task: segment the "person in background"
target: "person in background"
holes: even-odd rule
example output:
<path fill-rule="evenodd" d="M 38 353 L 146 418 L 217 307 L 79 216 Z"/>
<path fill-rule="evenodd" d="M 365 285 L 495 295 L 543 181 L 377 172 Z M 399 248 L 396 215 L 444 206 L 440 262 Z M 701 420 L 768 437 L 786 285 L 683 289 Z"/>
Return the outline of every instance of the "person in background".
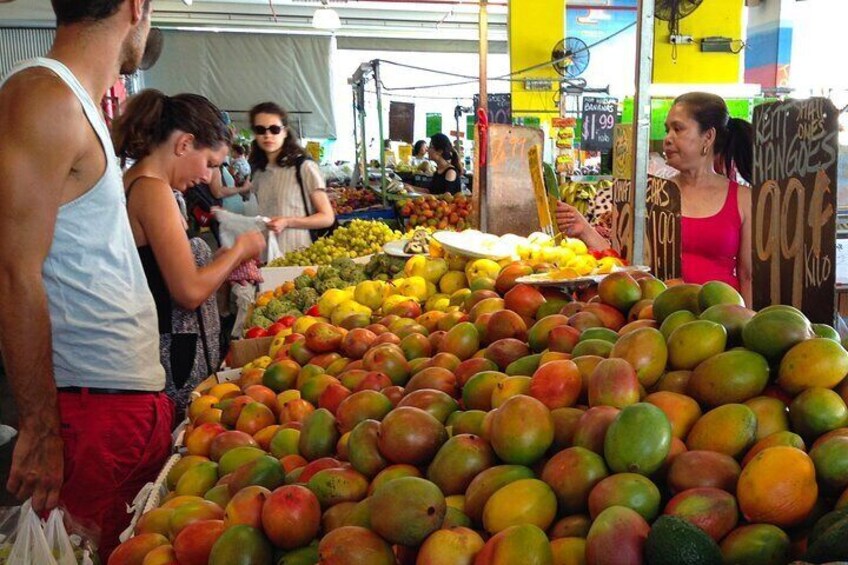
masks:
<path fill-rule="evenodd" d="M 446 193 L 455 194 L 461 192 L 461 183 L 460 176 L 461 166 L 458 153 L 454 149 L 449 139 L 445 134 L 437 133 L 431 137 L 428 153 L 430 159 L 436 163 L 436 171 L 433 176 L 433 181 L 430 194 L 442 194 Z"/>
<path fill-rule="evenodd" d="M 128 222 L 120 170 L 98 102 L 120 74 L 133 74 L 140 65 L 150 28 L 151 2 L 144 0 L 105 0 L 80 2 L 52 0 L 57 26 L 54 40 L 47 57 L 30 60 L 13 69 L 0 88 L 0 142 L 0 199 L 0 347 L 19 416 L 19 431 L 6 487 L 22 502 L 29 498 L 38 513 L 62 504 L 77 522 L 100 529 L 100 560 L 105 563 L 131 518 L 125 509 L 145 484 L 154 480 L 171 452 L 172 403 L 164 393 L 165 375 L 159 360 L 155 303 L 147 285 Z"/>
<path fill-rule="evenodd" d="M 253 107 L 249 114 L 251 127 L 255 136 L 250 153 L 249 161 L 252 172 L 252 189 L 257 197 L 259 213 L 270 218 L 268 224 L 269 230 L 276 234 L 277 242 L 282 253 L 311 245 L 310 230 L 329 227 L 334 223 L 335 216 L 327 194 L 325 182 L 318 166 L 314 161 L 308 159 L 304 150 L 299 144 L 296 133 L 288 127 L 288 116 L 284 109 L 272 102 L 264 102 Z"/>
<path fill-rule="evenodd" d="M 416 165 L 425 160 L 428 159 L 428 150 L 429 148 L 426 140 L 421 139 L 415 142 L 412 153 L 412 164 Z"/>
<path fill-rule="evenodd" d="M 131 159 L 136 162 L 123 175 L 131 228 L 158 313 L 161 360 L 166 372 L 166 392 L 177 404 L 177 418 L 182 418 L 192 390 L 205 378 L 217 369 L 220 362 L 219 339 L 220 328 L 215 293 L 231 272 L 243 262 L 256 256 L 265 248 L 264 237 L 257 231 L 240 235 L 232 248 L 221 250 L 212 260 L 212 251 L 201 238 L 187 238 L 187 225 L 172 194 L 172 188 L 183 193 L 191 186 L 208 181 L 218 169 L 229 149 L 230 136 L 218 109 L 204 97 L 192 94 L 182 94 L 171 97 L 155 90 L 146 90 L 130 99 L 123 113 L 114 123 L 113 134 L 117 155 L 124 161 Z"/>
<path fill-rule="evenodd" d="M 232 151 L 231 172 L 235 181 L 235 187 L 242 187 L 250 181 L 251 169 L 246 154 L 247 152 L 245 147 L 239 144 L 234 144 L 232 147 Z"/>
<path fill-rule="evenodd" d="M 738 178 L 750 185 L 753 165 L 753 132 L 751 124 L 744 120 L 730 117 L 725 100 L 713 94 L 693 92 L 682 95 L 675 100 L 666 120 L 664 147 L 667 164 L 680 172 L 673 179 L 680 188 L 682 211 L 682 275 L 685 282 L 701 284 L 713 280 L 724 281 L 740 291 L 747 305 L 751 305 L 751 192 L 749 187 L 737 183 Z M 601 250 L 609 247 L 609 242 L 602 238 L 574 208 L 560 201 L 557 207 L 557 219 L 560 230 L 568 235 L 582 238 L 590 249 Z"/>

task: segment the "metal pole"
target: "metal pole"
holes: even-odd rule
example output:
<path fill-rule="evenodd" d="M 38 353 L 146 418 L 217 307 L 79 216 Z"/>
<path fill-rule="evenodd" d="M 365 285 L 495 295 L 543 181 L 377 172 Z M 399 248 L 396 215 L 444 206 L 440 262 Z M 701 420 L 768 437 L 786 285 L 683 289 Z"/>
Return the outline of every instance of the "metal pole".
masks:
<path fill-rule="evenodd" d="M 486 218 L 483 208 L 487 191 L 487 180 L 486 167 L 480 164 L 485 160 L 488 149 L 486 138 L 480 134 L 480 129 L 478 126 L 475 141 L 475 165 L 473 181 L 472 200 L 474 227 L 482 231 L 486 231 Z M 479 11 L 479 109 L 482 109 L 484 114 L 488 114 L 487 91 L 488 24 L 487 0 L 480 0 Z"/>
<path fill-rule="evenodd" d="M 654 36 L 654 2 L 641 0 L 638 4 L 637 22 L 636 94 L 634 104 L 633 151 L 633 169 L 631 177 L 634 189 L 634 233 L 632 262 L 637 265 L 644 264 L 644 244 L 646 221 L 646 196 L 649 154 L 651 105 L 650 90 L 652 79 Z"/>
<path fill-rule="evenodd" d="M 352 86 L 353 102 L 352 106 L 353 112 L 353 131 L 355 147 L 354 172 L 353 178 L 358 177 L 361 181 L 363 178 L 362 174 L 355 174 L 357 173 L 361 163 L 360 154 L 360 145 L 358 121 L 358 87 L 355 82 Z M 355 182 L 353 184 L 355 188 Z"/>
<path fill-rule="evenodd" d="M 367 140 L 365 124 L 366 124 L 366 114 L 365 93 L 364 84 L 365 78 L 362 77 L 358 86 L 359 104 L 360 102 L 359 115 L 359 127 L 361 139 L 359 161 L 362 173 L 363 185 L 366 188 L 369 184 L 368 166 L 367 155 Z"/>
<path fill-rule="evenodd" d="M 387 193 L 386 195 L 387 186 L 386 169 L 384 145 L 384 129 L 382 109 L 382 90 L 379 71 L 379 60 L 375 59 L 372 63 L 375 85 L 377 105 L 379 142 L 378 149 L 380 153 L 381 187 L 382 198 L 384 208 L 387 204 Z"/>

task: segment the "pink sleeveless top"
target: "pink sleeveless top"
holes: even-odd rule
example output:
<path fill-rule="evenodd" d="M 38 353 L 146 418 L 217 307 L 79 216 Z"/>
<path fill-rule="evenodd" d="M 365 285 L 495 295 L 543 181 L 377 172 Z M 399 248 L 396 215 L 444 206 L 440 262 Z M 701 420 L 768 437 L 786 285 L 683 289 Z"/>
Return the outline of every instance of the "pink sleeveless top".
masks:
<path fill-rule="evenodd" d="M 682 276 L 686 283 L 702 284 L 712 280 L 724 281 L 739 290 L 740 286 L 736 272 L 738 251 L 740 246 L 742 221 L 737 201 L 738 183 L 730 181 L 727 196 L 723 206 L 717 214 L 704 218 L 682 217 Z"/>

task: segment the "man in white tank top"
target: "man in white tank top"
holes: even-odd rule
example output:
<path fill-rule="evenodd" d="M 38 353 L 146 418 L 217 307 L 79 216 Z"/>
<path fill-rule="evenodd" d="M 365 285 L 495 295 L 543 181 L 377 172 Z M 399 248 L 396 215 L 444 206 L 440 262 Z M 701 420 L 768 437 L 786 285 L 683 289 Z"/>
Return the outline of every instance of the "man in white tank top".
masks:
<path fill-rule="evenodd" d="M 61 501 L 75 518 L 97 525 L 102 530 L 101 555 L 105 561 L 130 518 L 124 509 L 144 483 L 153 479 L 169 454 L 172 405 L 162 392 L 165 374 L 159 362 L 156 310 L 136 251 L 126 214 L 122 183 L 109 134 L 99 108 L 100 99 L 121 73 L 133 72 L 140 63 L 150 26 L 151 0 L 52 0 L 58 27 L 53 47 L 46 58 L 23 63 L 0 85 L 0 202 L 0 346 L 21 421 L 7 488 L 21 500 L 31 497 L 35 510 L 50 509 Z"/>

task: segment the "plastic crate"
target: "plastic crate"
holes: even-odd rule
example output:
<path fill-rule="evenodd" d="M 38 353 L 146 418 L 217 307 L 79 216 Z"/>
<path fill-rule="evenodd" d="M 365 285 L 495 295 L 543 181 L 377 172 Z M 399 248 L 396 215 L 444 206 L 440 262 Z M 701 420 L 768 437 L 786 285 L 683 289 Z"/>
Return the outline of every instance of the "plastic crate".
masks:
<path fill-rule="evenodd" d="M 337 215 L 337 221 L 341 224 L 347 223 L 355 219 L 368 220 L 392 220 L 396 219 L 394 208 L 377 208 L 357 211 L 347 214 L 343 214 Z"/>

